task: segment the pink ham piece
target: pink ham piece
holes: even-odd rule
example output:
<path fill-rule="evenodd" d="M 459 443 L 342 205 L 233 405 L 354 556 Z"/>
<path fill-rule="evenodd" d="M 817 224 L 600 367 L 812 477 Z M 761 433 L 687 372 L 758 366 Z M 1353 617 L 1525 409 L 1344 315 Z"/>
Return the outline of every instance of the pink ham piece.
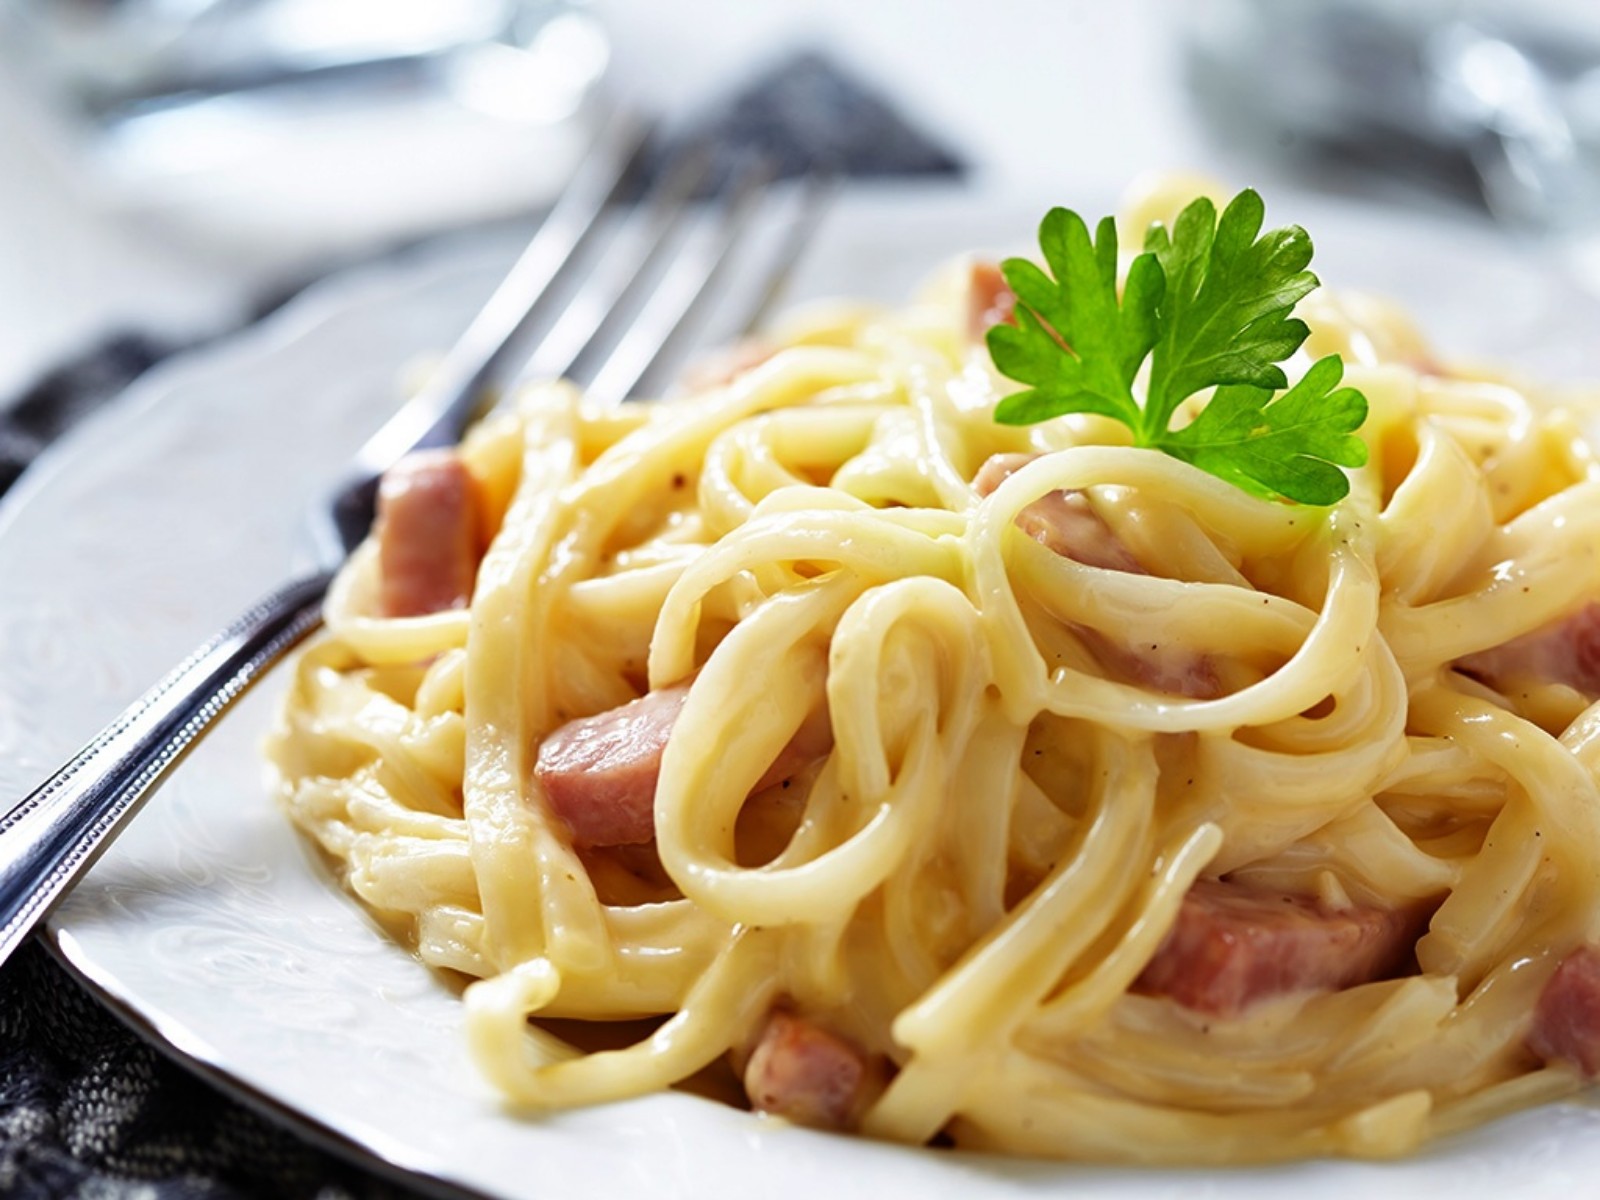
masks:
<path fill-rule="evenodd" d="M 1028 535 L 1057 554 L 1089 566 L 1138 574 L 1147 573 L 1125 545 L 1094 510 L 1083 492 L 1056 490 L 1032 502 L 1019 512 L 1015 523 Z M 988 496 L 1013 474 L 1038 456 L 1026 453 L 995 454 L 985 461 L 972 482 L 980 496 Z"/>
<path fill-rule="evenodd" d="M 1600 948 L 1585 944 L 1567 955 L 1546 984 L 1536 1005 L 1528 1046 L 1534 1053 L 1547 1060 L 1561 1059 L 1572 1063 L 1589 1077 L 1600 1077 Z"/>
<path fill-rule="evenodd" d="M 1019 511 L 1015 523 L 1025 533 L 1055 553 L 1088 566 L 1140 575 L 1147 573 L 1137 559 L 1096 512 L 1084 492 L 1056 490 L 1034 501 Z M 1096 656 L 1109 669 L 1156 690 L 1194 698 L 1211 698 L 1221 694 L 1222 688 L 1209 658 L 1182 650 L 1122 644 L 1093 629 L 1078 630 Z M 985 461 L 972 483 L 982 496 L 990 495 L 1005 479 L 1038 456 L 1025 453 L 995 454 Z"/>
<path fill-rule="evenodd" d="M 746 1093 L 753 1108 L 811 1127 L 836 1130 L 850 1128 L 858 1114 L 868 1086 L 869 1072 L 866 1058 L 856 1046 L 804 1018 L 779 1010 L 770 1015 L 742 1073 Z"/>
<path fill-rule="evenodd" d="M 1234 1016 L 1264 998 L 1298 992 L 1339 989 L 1389 976 L 1401 968 L 1412 948 L 1416 917 L 1410 912 L 1363 907 L 1328 912 L 1306 897 L 1261 891 L 1238 883 L 1198 880 L 1183 901 L 1173 929 L 1135 984 L 1134 991 L 1169 997 L 1187 1008 L 1217 1016 Z"/>
<path fill-rule="evenodd" d="M 1136 648 L 1129 648 L 1092 629 L 1082 629 L 1078 632 L 1089 644 L 1097 659 L 1110 670 L 1141 685 L 1165 693 L 1196 699 L 1209 699 L 1223 695 L 1223 688 L 1209 657 L 1179 648 L 1164 649 L 1152 645 Z"/>
<path fill-rule="evenodd" d="M 1600 603 L 1590 603 L 1575 613 L 1505 643 L 1459 660 L 1457 668 L 1503 691 L 1520 679 L 1565 684 L 1590 697 L 1600 696 Z"/>
<path fill-rule="evenodd" d="M 573 844 L 580 847 L 639 845 L 654 840 L 654 798 L 663 752 L 689 691 L 688 683 L 655 690 L 618 708 L 566 723 L 550 733 L 540 745 L 535 770 L 553 809 L 572 831 Z M 827 752 L 833 741 L 825 710 L 808 719 L 780 753 L 756 785 L 757 792 L 791 777 L 807 764 Z"/>
<path fill-rule="evenodd" d="M 556 814 L 570 827 L 575 845 L 582 847 L 637 845 L 654 840 L 653 798 L 663 752 L 688 692 L 687 684 L 653 691 L 618 708 L 568 722 L 552 732 L 540 746 L 535 771 Z"/>
<path fill-rule="evenodd" d="M 973 341 L 981 341 L 989 328 L 999 323 L 1015 323 L 1013 315 L 1017 298 L 1006 282 L 998 263 L 979 259 L 972 264 L 968 282 L 967 311 L 968 331 Z"/>
<path fill-rule="evenodd" d="M 392 617 L 420 616 L 466 606 L 470 600 L 481 552 L 478 484 L 459 456 L 452 450 L 416 452 L 402 459 L 383 474 L 377 498 L 377 532 L 380 584 L 379 606 L 384 615 Z"/>

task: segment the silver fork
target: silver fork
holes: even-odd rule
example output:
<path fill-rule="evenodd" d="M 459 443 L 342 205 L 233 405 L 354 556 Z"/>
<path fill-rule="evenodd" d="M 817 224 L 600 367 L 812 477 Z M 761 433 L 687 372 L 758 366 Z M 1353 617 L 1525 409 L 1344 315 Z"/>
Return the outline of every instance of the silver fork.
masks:
<path fill-rule="evenodd" d="M 368 440 L 334 491 L 308 515 L 318 568 L 262 599 L 140 697 L 43 784 L 0 816 L 0 964 L 6 959 L 85 871 L 179 760 L 248 687 L 321 623 L 321 603 L 336 570 L 372 528 L 378 481 L 389 466 L 413 450 L 453 444 L 485 406 L 485 396 L 541 334 L 532 367 L 542 374 L 573 376 L 610 396 L 626 398 L 654 380 L 724 288 L 734 256 L 750 243 L 755 212 L 768 198 L 768 180 L 759 163 L 742 172 L 708 201 L 711 211 L 697 223 L 692 198 L 705 182 L 709 155 L 692 152 L 679 156 L 631 220 L 617 218 L 618 204 L 644 153 L 646 129 L 626 113 L 614 117 L 513 268 L 422 390 Z M 816 226 L 827 188 L 808 181 L 795 198 L 743 303 L 742 333 L 757 325 Z M 615 232 L 608 254 L 595 253 L 607 228 Z"/>

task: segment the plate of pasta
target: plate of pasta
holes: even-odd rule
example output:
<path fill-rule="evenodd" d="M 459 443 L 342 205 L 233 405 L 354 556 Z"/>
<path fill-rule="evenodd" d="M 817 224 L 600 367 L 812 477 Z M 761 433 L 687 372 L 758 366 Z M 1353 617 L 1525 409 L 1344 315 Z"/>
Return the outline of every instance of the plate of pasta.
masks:
<path fill-rule="evenodd" d="M 648 406 L 598 405 L 564 383 L 535 383 L 453 450 L 406 462 L 386 479 L 379 526 L 330 594 L 327 629 L 199 749 L 55 917 L 51 935 L 66 961 L 155 1038 L 248 1097 L 440 1190 L 490 1195 L 1088 1194 L 1137 1197 L 1196 1187 L 1259 1195 L 1564 1195 L 1600 1162 L 1587 1082 L 1600 1068 L 1600 399 L 1600 359 L 1584 336 L 1600 305 L 1485 230 L 1292 197 L 1191 199 L 1198 185 L 1169 181 L 1097 227 L 1064 208 L 1040 214 L 949 196 L 867 193 L 846 204 L 798 286 L 812 297 L 735 359 Z M 295 508 L 377 422 L 418 350 L 443 343 L 491 284 L 506 247 L 480 244 L 337 282 L 241 340 L 166 368 L 59 451 L 4 505 L 0 545 L 0 783 L 19 786 L 296 556 Z"/>

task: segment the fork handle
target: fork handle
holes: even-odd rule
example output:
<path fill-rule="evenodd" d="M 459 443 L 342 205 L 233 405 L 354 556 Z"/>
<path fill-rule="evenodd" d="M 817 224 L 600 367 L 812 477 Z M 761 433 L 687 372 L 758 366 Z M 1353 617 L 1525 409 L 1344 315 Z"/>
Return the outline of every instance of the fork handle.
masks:
<path fill-rule="evenodd" d="M 0 964 L 4 962 L 89 866 L 183 755 L 261 674 L 320 624 L 322 601 L 333 575 L 325 572 L 294 581 L 264 598 L 200 648 L 130 706 L 52 776 L 0 818 Z"/>

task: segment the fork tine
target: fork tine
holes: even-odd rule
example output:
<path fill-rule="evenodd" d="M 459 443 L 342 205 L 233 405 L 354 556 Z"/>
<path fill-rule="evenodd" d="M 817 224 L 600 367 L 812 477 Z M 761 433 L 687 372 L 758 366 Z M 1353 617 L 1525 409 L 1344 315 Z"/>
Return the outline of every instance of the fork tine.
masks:
<path fill-rule="evenodd" d="M 629 109 L 615 112 L 496 292 L 431 375 L 423 394 L 414 398 L 361 448 L 357 457 L 358 469 L 376 476 L 408 450 L 457 441 L 469 415 L 462 406 L 478 400 L 485 386 L 500 375 L 531 329 L 548 317 L 557 289 L 553 285 L 567 275 L 600 226 L 602 215 L 623 189 L 640 156 L 648 134 L 647 124 Z"/>
<path fill-rule="evenodd" d="M 604 259 L 574 297 L 559 320 L 541 340 L 521 375 L 527 378 L 575 377 L 634 311 L 690 211 L 690 202 L 708 175 L 711 164 L 710 146 L 702 145 L 678 157 L 645 198 L 638 237 L 619 236 L 607 250 Z"/>
<path fill-rule="evenodd" d="M 676 259 L 625 335 L 613 349 L 589 385 L 588 392 L 604 401 L 620 400 L 638 392 L 652 372 L 685 337 L 713 297 L 770 184 L 770 166 L 759 161 L 741 173 L 731 189 L 718 197 L 713 229 Z"/>
<path fill-rule="evenodd" d="M 755 282 L 755 299 L 738 328 L 738 336 L 748 336 L 764 324 L 789 284 L 795 267 L 818 228 L 835 193 L 836 180 L 830 173 L 804 176 L 799 197 L 784 224 L 777 241 L 777 247 L 765 270 Z"/>

